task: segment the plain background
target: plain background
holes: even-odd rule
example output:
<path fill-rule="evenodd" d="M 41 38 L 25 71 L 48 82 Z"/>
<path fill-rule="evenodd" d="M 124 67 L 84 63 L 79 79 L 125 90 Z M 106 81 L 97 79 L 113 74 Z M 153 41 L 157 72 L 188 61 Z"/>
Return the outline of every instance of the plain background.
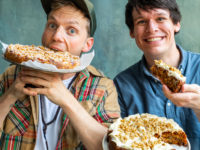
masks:
<path fill-rule="evenodd" d="M 124 15 L 125 7 L 127 0 L 91 0 L 93 3 L 96 11 L 97 23 L 97 29 L 95 35 L 95 42 L 94 47 L 96 54 L 91 64 L 103 71 L 105 75 L 111 78 L 114 78 L 116 74 L 138 61 L 142 57 L 142 53 L 137 47 L 134 40 L 130 38 L 129 34 L 129 30 L 125 24 L 125 19 Z M 27 44 L 41 45 L 41 37 L 46 21 L 46 15 L 43 10 L 41 5 L 40 0 L 0 0 L 0 40 L 8 44 L 14 43 Z M 180 33 L 176 35 L 176 42 L 186 49 L 195 52 L 200 52 L 200 21 L 199 17 L 200 11 L 200 0 L 177 0 L 182 14 L 181 28 Z M 4 72 L 9 63 L 5 61 L 1 56 L 0 58 L 0 73 Z M 2 56 L 1 49 L 0 54 Z"/>

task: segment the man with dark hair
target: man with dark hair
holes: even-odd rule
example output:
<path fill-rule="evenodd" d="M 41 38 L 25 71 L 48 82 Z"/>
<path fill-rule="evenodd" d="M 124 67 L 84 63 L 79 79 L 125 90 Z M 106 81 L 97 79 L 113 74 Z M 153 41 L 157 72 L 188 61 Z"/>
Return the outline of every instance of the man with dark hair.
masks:
<path fill-rule="evenodd" d="M 99 71 L 93 67 L 89 66 L 83 70 L 77 73 L 67 73 L 63 74 L 47 72 L 25 68 L 19 66 L 13 65 L 6 70 L 0 77 L 0 149 L 3 150 L 7 149 L 12 150 L 47 150 L 82 149 L 86 148 L 92 150 L 102 149 L 102 140 L 107 131 L 107 127 L 116 119 L 120 116 L 120 111 L 117 99 L 117 93 L 113 81 L 107 78 Z M 89 0 L 41 0 L 44 9 L 47 14 L 47 23 L 42 38 L 42 44 L 49 48 L 60 51 L 67 51 L 80 57 L 83 52 L 89 52 L 93 45 L 94 41 L 93 37 L 96 27 L 96 20 L 93 5 Z M 25 86 L 28 84 L 34 85 L 35 88 Z"/>
<path fill-rule="evenodd" d="M 177 122 L 184 130 L 189 138 L 200 138 L 200 123 L 198 119 L 200 116 L 200 76 L 199 72 L 200 68 L 200 55 L 190 52 L 184 50 L 181 46 L 176 44 L 175 39 L 175 34 L 179 32 L 181 26 L 180 25 L 181 15 L 176 0 L 129 0 L 126 6 L 126 13 L 125 11 L 126 23 L 130 32 L 130 36 L 135 39 L 136 44 L 143 52 L 143 56 L 141 60 L 127 69 L 117 75 L 114 80 L 118 93 L 118 99 L 121 110 L 121 116 L 125 117 L 132 114 L 141 113 L 149 113 L 164 117 L 171 118 Z M 183 86 L 180 93 L 174 93 L 169 90 L 166 85 L 162 85 L 159 80 L 150 73 L 150 68 L 156 59 L 160 59 L 172 66 L 179 68 L 184 76 L 187 78 L 186 82 Z"/>

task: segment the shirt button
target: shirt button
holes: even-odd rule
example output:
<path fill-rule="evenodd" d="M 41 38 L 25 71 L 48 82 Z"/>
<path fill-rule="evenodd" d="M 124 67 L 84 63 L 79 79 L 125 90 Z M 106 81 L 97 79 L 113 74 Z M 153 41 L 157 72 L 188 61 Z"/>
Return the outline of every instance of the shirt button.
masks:
<path fill-rule="evenodd" d="M 171 103 L 167 103 L 168 106 L 171 106 Z"/>

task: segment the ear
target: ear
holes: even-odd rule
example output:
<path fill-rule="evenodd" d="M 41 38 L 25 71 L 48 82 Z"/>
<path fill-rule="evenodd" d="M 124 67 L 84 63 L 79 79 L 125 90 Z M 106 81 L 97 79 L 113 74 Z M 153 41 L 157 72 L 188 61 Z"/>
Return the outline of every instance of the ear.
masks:
<path fill-rule="evenodd" d="M 92 37 L 88 37 L 84 47 L 83 46 L 82 52 L 86 52 L 90 51 L 94 43 L 94 38 Z"/>
<path fill-rule="evenodd" d="M 131 29 L 129 33 L 131 38 L 135 38 L 135 37 L 134 33 Z"/>
<path fill-rule="evenodd" d="M 179 31 L 181 27 L 180 22 L 179 22 L 173 26 L 175 26 L 174 30 L 176 34 L 178 31 L 179 33 Z"/>

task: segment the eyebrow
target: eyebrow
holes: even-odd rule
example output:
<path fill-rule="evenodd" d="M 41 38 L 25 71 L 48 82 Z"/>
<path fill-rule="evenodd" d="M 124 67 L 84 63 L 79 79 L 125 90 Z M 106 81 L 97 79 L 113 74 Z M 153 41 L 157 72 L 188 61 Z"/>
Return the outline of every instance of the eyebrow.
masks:
<path fill-rule="evenodd" d="M 161 12 L 155 13 L 157 16 L 168 16 L 168 14 Z M 140 19 L 144 18 L 143 16 L 142 18 L 142 14 L 141 16 L 139 12 L 138 15 L 139 13 L 138 17 L 134 17 L 134 21 Z"/>
<path fill-rule="evenodd" d="M 160 12 L 161 13 L 155 13 L 159 16 L 168 16 L 168 14 Z"/>

